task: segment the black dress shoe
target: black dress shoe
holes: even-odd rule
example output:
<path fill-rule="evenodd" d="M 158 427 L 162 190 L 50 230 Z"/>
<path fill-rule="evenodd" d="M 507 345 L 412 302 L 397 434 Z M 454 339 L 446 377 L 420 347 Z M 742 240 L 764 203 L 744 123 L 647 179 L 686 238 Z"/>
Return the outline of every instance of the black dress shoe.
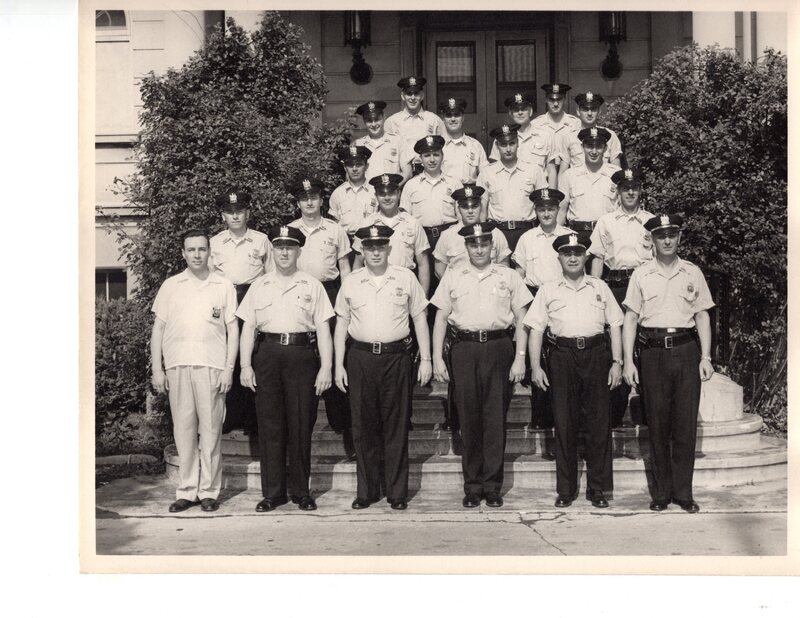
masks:
<path fill-rule="evenodd" d="M 201 503 L 198 500 L 192 501 L 185 499 L 179 499 L 172 503 L 169 508 L 169 512 L 174 513 L 181 512 Z"/>
<path fill-rule="evenodd" d="M 466 508 L 475 508 L 480 506 L 481 498 L 476 494 L 470 493 L 465 496 L 462 501 L 462 506 Z"/>
<path fill-rule="evenodd" d="M 608 508 L 609 504 L 604 496 L 602 491 L 598 491 L 593 493 L 592 493 L 589 499 L 594 507 L 599 508 Z"/>
<path fill-rule="evenodd" d="M 408 506 L 407 501 L 403 499 L 399 500 L 391 500 L 389 501 L 391 509 L 396 510 L 406 510 Z"/>
<path fill-rule="evenodd" d="M 356 498 L 351 505 L 352 509 L 360 510 L 365 509 L 371 506 L 377 500 L 371 500 Z"/>
<path fill-rule="evenodd" d="M 486 496 L 486 505 L 490 507 L 495 507 L 495 508 L 503 506 L 503 498 L 496 492 L 489 492 Z"/>
<path fill-rule="evenodd" d="M 660 512 L 666 510 L 668 507 L 668 501 L 661 501 L 655 500 L 650 503 L 649 509 L 653 511 Z"/>
<path fill-rule="evenodd" d="M 570 506 L 573 502 L 573 498 L 568 496 L 558 495 L 555 503 L 555 507 L 560 508 L 565 508 Z"/>
<path fill-rule="evenodd" d="M 312 511 L 318 509 L 315 500 L 310 496 L 303 496 L 298 503 L 298 509 L 305 511 Z"/>
<path fill-rule="evenodd" d="M 219 506 L 219 502 L 215 499 L 211 498 L 205 498 L 201 500 L 201 507 L 202 511 L 208 512 L 212 512 L 218 510 Z"/>
<path fill-rule="evenodd" d="M 674 498 L 672 500 L 673 503 L 678 505 L 680 508 L 689 513 L 696 513 L 700 511 L 699 505 L 692 499 L 686 500 L 681 500 Z"/>
<path fill-rule="evenodd" d="M 283 505 L 287 504 L 288 500 L 284 497 L 285 498 L 266 498 L 259 502 L 256 508 L 256 512 L 268 512 L 273 510 Z"/>

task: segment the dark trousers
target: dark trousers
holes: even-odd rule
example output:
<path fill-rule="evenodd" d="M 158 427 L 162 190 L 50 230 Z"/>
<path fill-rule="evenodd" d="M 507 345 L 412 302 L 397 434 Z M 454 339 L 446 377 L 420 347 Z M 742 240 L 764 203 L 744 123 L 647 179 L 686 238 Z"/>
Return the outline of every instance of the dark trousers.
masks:
<path fill-rule="evenodd" d="M 257 342 L 252 362 L 257 384 L 255 397 L 258 431 L 262 493 L 265 498 L 281 499 L 287 495 L 287 480 L 286 467 L 288 450 L 288 492 L 291 497 L 309 496 L 309 483 L 311 464 L 311 439 L 317 413 L 318 398 L 315 393 L 314 384 L 320 364 L 314 348 L 303 346 L 286 346 L 265 342 Z"/>
<path fill-rule="evenodd" d="M 612 428 L 621 426 L 628 404 L 628 400 L 630 396 L 631 388 L 623 379 L 619 386 L 611 391 L 610 396 L 610 415 Z M 629 280 L 621 281 L 607 281 L 610 289 L 618 304 L 622 307 L 622 303 L 625 297 Z M 642 418 L 633 418 L 635 424 L 643 424 Z"/>
<path fill-rule="evenodd" d="M 239 354 L 237 354 L 232 375 L 232 386 L 226 396 L 226 412 L 222 432 L 226 433 L 236 429 L 243 429 L 250 433 L 255 433 L 257 429 L 254 396 L 251 390 L 242 386 L 240 380 L 241 367 Z M 237 305 L 241 303 L 250 286 L 249 284 L 235 285 L 237 297 Z M 238 318 L 239 332 L 241 333 L 244 321 Z"/>
<path fill-rule="evenodd" d="M 357 498 L 374 502 L 381 497 L 381 481 L 385 484 L 387 498 L 391 501 L 406 500 L 408 492 L 408 436 L 407 421 L 408 401 L 411 396 L 410 368 L 411 358 L 407 352 L 390 353 L 377 355 L 351 346 L 347 351 L 346 362 L 352 417 L 352 432 L 357 464 Z M 384 475 L 381 480 L 382 458 Z"/>
<path fill-rule="evenodd" d="M 505 424 L 512 393 L 512 385 L 508 378 L 510 369 L 514 359 L 514 347 L 510 338 L 502 338 L 484 342 L 460 341 L 453 343 L 451 355 L 453 372 L 451 376 L 463 443 L 462 466 L 465 494 L 481 494 L 500 491 L 503 483 L 505 443 L 506 439 Z"/>
<path fill-rule="evenodd" d="M 531 392 L 530 396 L 531 404 L 531 426 L 534 428 L 551 428 L 554 424 L 549 394 L 547 392 L 540 389 L 532 382 L 532 374 L 531 359 L 526 356 L 526 381 L 530 383 Z M 546 349 L 543 345 L 541 356 L 539 360 L 544 371 L 549 375 L 548 362 L 545 353 Z M 526 285 L 534 298 L 538 292 L 539 288 L 535 286 Z"/>
<path fill-rule="evenodd" d="M 609 421 L 609 392 L 607 381 L 611 363 L 610 353 L 604 345 L 581 350 L 564 347 L 552 347 L 549 354 L 549 375 L 551 404 L 555 423 L 555 448 L 557 475 L 557 491 L 558 495 L 574 497 L 578 490 L 578 439 L 581 406 L 585 412 L 585 436 L 587 476 L 587 493 L 613 490 L 611 429 Z"/>
<path fill-rule="evenodd" d="M 350 429 L 351 425 L 351 414 L 348 396 L 340 390 L 333 384 L 331 387 L 322 393 L 322 397 L 325 404 L 326 416 L 330 427 L 336 432 L 342 432 Z M 340 288 L 340 278 L 336 278 L 338 279 L 322 282 L 332 306 L 335 306 L 336 297 Z M 332 317 L 329 321 L 332 338 L 334 333 L 336 318 Z"/>
<path fill-rule="evenodd" d="M 698 367 L 700 359 L 699 346 L 694 340 L 669 349 L 661 348 L 642 348 L 640 352 L 640 376 L 644 406 L 647 411 L 652 470 L 655 484 L 653 499 L 659 501 L 667 501 L 671 498 L 682 500 L 692 500 L 692 482 L 695 458 L 697 423 L 701 386 Z"/>

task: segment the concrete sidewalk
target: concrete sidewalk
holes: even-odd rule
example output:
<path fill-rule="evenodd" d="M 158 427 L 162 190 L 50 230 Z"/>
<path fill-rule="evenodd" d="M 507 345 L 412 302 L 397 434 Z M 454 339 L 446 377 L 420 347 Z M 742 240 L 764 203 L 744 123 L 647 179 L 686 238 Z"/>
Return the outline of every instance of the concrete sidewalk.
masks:
<path fill-rule="evenodd" d="M 617 491 L 609 509 L 595 509 L 582 496 L 567 510 L 553 507 L 555 495 L 540 491 L 511 489 L 504 497 L 505 507 L 468 510 L 461 507 L 462 494 L 421 492 L 411 496 L 408 511 L 392 511 L 385 501 L 359 512 L 349 508 L 354 496 L 348 492 L 331 491 L 315 496 L 319 509 L 311 513 L 301 512 L 291 503 L 270 513 L 260 514 L 253 509 L 262 496 L 254 491 L 224 491 L 219 511 L 205 514 L 197 507 L 172 515 L 167 510 L 174 497 L 174 489 L 164 476 L 118 479 L 96 490 L 97 553 L 116 555 L 368 555 L 372 556 L 395 555 L 568 555 L 765 556 L 786 554 L 787 496 L 785 481 L 707 490 L 695 494 L 702 511 L 692 516 L 673 505 L 663 513 L 650 512 L 647 494 Z"/>

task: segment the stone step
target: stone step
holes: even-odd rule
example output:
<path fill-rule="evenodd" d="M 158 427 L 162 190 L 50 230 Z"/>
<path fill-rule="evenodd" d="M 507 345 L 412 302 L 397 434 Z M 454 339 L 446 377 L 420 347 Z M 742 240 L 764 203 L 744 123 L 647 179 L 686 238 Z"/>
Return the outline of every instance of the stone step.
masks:
<path fill-rule="evenodd" d="M 761 435 L 759 447 L 749 450 L 699 454 L 695 464 L 694 486 L 698 488 L 715 488 L 785 479 L 787 472 L 786 440 Z M 461 460 L 457 455 L 436 455 L 410 458 L 410 490 L 445 488 L 452 490 L 462 487 Z M 555 462 L 540 455 L 509 455 L 505 458 L 505 487 L 540 489 L 552 491 L 555 486 Z M 356 464 L 335 456 L 313 457 L 311 484 L 316 491 L 337 490 L 356 491 Z M 225 488 L 256 489 L 260 488 L 260 467 L 258 459 L 244 456 L 223 456 L 223 483 Z M 613 460 L 615 487 L 622 489 L 647 488 L 648 459 L 621 456 Z M 177 483 L 178 460 L 174 444 L 165 448 L 166 473 Z"/>

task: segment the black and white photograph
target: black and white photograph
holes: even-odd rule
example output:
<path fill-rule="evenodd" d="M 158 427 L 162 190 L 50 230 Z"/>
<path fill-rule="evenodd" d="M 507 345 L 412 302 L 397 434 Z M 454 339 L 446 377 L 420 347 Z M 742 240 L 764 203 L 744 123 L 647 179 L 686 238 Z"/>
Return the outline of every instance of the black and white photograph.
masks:
<path fill-rule="evenodd" d="M 82 568 L 90 572 L 239 572 L 245 563 L 250 572 L 725 574 L 797 574 L 790 540 L 788 401 L 789 63 L 791 2 L 768 10 L 734 4 L 695 11 L 689 3 L 574 7 L 553 2 L 461 7 L 455 2 L 313 7 L 252 2 L 206 8 L 91 2 L 80 3 L 82 94 L 81 215 L 93 237 L 82 239 L 81 276 L 94 269 L 94 298 L 84 294 L 82 344 L 93 348 L 93 363 L 83 368 L 81 456 L 95 483 L 83 488 Z"/>

